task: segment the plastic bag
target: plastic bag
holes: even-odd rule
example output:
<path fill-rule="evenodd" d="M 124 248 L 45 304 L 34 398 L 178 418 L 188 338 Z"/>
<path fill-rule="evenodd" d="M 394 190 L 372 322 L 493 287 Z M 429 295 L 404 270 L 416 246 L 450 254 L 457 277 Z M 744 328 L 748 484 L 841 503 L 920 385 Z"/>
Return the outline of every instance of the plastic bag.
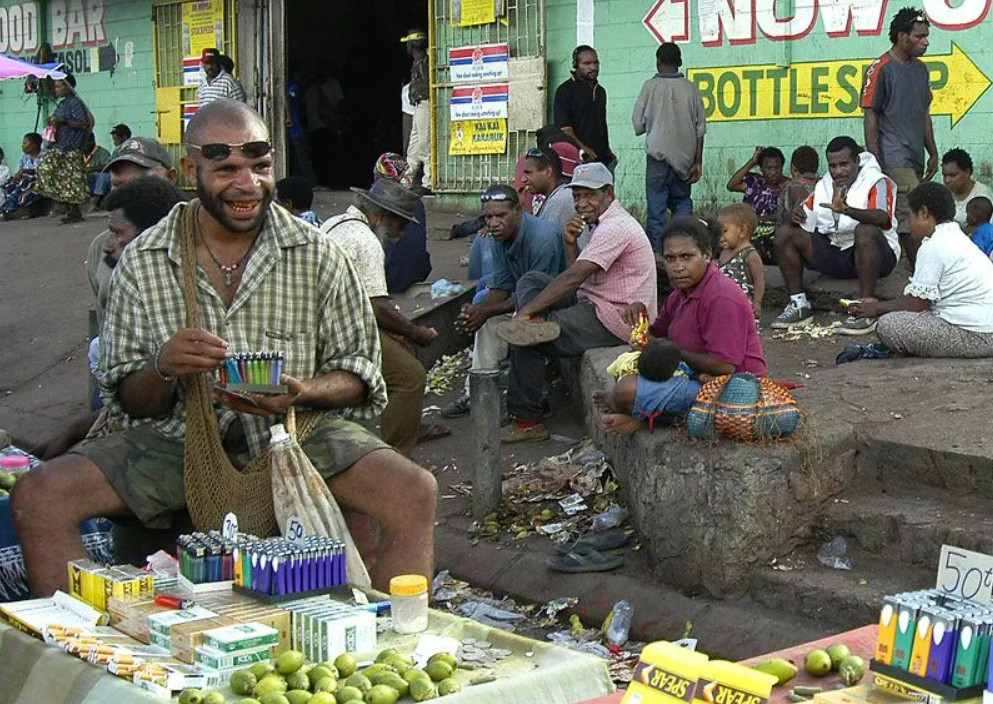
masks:
<path fill-rule="evenodd" d="M 271 441 L 270 445 L 273 495 L 273 502 L 276 520 L 281 532 L 285 535 L 288 524 L 293 516 L 299 519 L 306 535 L 325 536 L 335 538 L 345 543 L 348 583 L 361 588 L 371 587 L 371 579 L 348 528 L 338 505 L 323 479 L 313 466 L 294 438 L 288 434 L 282 423 L 271 427 Z"/>

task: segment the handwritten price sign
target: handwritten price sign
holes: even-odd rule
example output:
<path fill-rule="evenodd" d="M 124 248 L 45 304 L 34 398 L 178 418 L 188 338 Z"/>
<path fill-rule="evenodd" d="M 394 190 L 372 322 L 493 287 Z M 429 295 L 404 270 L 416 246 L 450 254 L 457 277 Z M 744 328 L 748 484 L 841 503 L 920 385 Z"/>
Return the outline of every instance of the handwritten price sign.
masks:
<path fill-rule="evenodd" d="M 944 592 L 982 603 L 993 603 L 993 557 L 979 553 L 943 544 L 940 557 L 936 588 Z"/>
<path fill-rule="evenodd" d="M 284 537 L 292 543 L 302 545 L 305 543 L 306 534 L 302 520 L 296 516 L 292 516 L 288 522 Z"/>

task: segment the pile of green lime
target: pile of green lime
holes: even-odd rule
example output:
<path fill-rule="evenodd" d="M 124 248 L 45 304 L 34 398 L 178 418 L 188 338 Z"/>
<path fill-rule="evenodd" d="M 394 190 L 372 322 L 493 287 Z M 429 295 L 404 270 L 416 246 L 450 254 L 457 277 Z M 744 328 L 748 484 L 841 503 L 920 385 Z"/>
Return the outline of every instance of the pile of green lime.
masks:
<path fill-rule="evenodd" d="M 12 490 L 20 475 L 6 472 L 0 470 L 0 496 L 7 496 L 10 490 Z"/>
<path fill-rule="evenodd" d="M 369 704 L 392 704 L 408 696 L 416 702 L 426 701 L 460 691 L 462 686 L 452 677 L 458 666 L 458 659 L 450 653 L 439 653 L 431 657 L 423 669 L 416 668 L 412 659 L 391 648 L 379 653 L 374 664 L 359 671 L 355 657 L 345 653 L 331 662 L 307 664 L 302 653 L 292 650 L 283 653 L 271 662 L 259 663 L 231 675 L 229 685 L 236 694 L 245 697 L 236 704 L 346 704 L 350 702 Z M 200 704 L 200 702 L 181 702 L 181 704 Z M 203 704 L 221 704 L 222 700 Z"/>

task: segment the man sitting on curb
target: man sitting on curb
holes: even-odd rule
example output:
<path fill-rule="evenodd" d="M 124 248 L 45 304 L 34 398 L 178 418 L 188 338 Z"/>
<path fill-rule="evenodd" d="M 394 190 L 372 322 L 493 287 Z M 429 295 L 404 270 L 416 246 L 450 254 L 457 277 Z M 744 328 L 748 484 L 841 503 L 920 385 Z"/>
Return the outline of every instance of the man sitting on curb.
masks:
<path fill-rule="evenodd" d="M 277 343 L 285 350 L 285 395 L 235 395 L 216 388 L 214 400 L 198 398 L 198 409 L 214 409 L 229 459 L 240 467 L 268 443 L 269 427 L 291 406 L 327 411 L 301 445 L 340 504 L 380 520 L 385 549 L 372 569 L 372 584 L 384 590 L 396 574 L 433 575 L 433 532 L 437 492 L 434 477 L 343 416 L 370 417 L 384 407 L 387 395 L 380 371 L 379 338 L 371 305 L 346 255 L 326 237 L 273 203 L 273 154 L 265 121 L 244 103 L 221 99 L 201 108 L 189 123 L 183 174 L 197 185 L 198 201 L 175 207 L 170 216 L 138 238 L 125 251 L 115 271 L 103 334 L 104 400 L 120 430 L 75 446 L 67 455 L 42 465 L 19 480 L 9 500 L 30 584 L 39 597 L 67 587 L 66 563 L 87 556 L 78 538 L 78 523 L 90 517 L 135 515 L 148 527 L 168 527 L 173 514 L 187 506 L 184 478 L 187 398 L 204 390 L 195 375 L 212 374 L 237 351 L 270 349 Z M 201 328 L 187 328 L 182 253 L 195 256 L 196 308 Z"/>
<path fill-rule="evenodd" d="M 506 443 L 547 439 L 551 433 L 543 421 L 544 356 L 561 357 L 579 356 L 588 349 L 624 344 L 632 328 L 621 319 L 629 302 L 645 301 L 650 321 L 657 313 L 657 287 L 655 258 L 643 227 L 614 199 L 613 176 L 601 162 L 577 166 L 570 185 L 579 218 L 570 222 L 564 237 L 567 260 L 575 262 L 557 277 L 541 272 L 530 272 L 519 279 L 516 294 L 517 317 L 497 327 L 497 335 L 510 345 L 511 366 L 507 405 L 515 422 L 502 439 Z M 589 226 L 591 233 L 589 244 L 579 253 L 576 241 L 584 226 Z"/>
<path fill-rule="evenodd" d="M 875 157 L 870 152 L 862 152 L 854 140 L 846 135 L 832 139 L 826 150 L 829 172 L 819 181 L 810 197 L 791 213 L 791 222 L 780 227 L 777 232 L 777 260 L 791 301 L 772 324 L 772 328 L 781 329 L 812 323 L 812 308 L 803 290 L 803 273 L 804 265 L 829 277 L 837 279 L 859 279 L 859 299 L 873 299 L 877 281 L 892 272 L 900 256 L 899 238 L 895 228 L 894 210 L 896 186 L 892 180 L 883 174 Z M 838 332 L 847 335 L 869 334 L 875 329 L 876 319 L 847 316 Z"/>
<path fill-rule="evenodd" d="M 514 187 L 498 184 L 489 187 L 481 196 L 487 227 L 491 236 L 483 242 L 492 255 L 493 271 L 487 285 L 487 296 L 478 304 L 465 304 L 455 322 L 456 328 L 466 334 L 475 334 L 471 370 L 497 370 L 508 354 L 508 346 L 496 334 L 496 326 L 509 319 L 514 310 L 513 295 L 521 278 L 530 272 L 539 272 L 551 277 L 557 276 L 565 267 L 561 232 L 555 224 L 523 212 L 518 194 Z M 442 415 L 449 418 L 469 415 L 468 376 L 465 393 L 442 410 Z"/>
<path fill-rule="evenodd" d="M 357 205 L 350 206 L 344 214 L 328 219 L 321 228 L 349 257 L 370 300 L 379 330 L 383 376 L 386 382 L 388 401 L 381 418 L 383 440 L 403 455 L 408 457 L 422 434 L 421 424 L 426 372 L 423 365 L 405 346 L 404 341 L 408 340 L 421 347 L 429 346 L 438 335 L 437 330 L 412 323 L 389 300 L 386 276 L 385 249 L 389 241 L 402 238 L 407 222 L 417 222 L 414 212 L 418 196 L 394 181 L 380 178 L 370 190 L 352 188 L 359 196 Z M 432 426 L 425 440 L 446 435 L 451 431 L 440 426 Z"/>

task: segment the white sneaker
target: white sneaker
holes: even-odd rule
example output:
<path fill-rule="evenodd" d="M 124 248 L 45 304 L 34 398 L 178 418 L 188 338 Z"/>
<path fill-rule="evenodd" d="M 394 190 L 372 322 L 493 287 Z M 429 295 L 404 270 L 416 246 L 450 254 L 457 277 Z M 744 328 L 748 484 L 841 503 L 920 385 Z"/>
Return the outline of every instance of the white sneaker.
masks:
<path fill-rule="evenodd" d="M 772 329 L 787 329 L 799 326 L 805 326 L 813 323 L 813 314 L 812 307 L 808 306 L 798 306 L 792 299 L 780 315 L 775 319 L 771 325 Z"/>

